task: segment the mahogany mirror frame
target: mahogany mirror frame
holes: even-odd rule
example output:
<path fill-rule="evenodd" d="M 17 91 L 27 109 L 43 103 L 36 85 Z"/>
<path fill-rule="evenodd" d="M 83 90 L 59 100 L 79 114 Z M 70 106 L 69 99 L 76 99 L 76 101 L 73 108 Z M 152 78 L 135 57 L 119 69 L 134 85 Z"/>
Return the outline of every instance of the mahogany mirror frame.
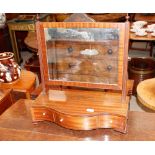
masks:
<path fill-rule="evenodd" d="M 127 75 L 128 52 L 129 31 L 129 23 L 128 21 L 124 23 L 120 23 L 90 22 L 38 22 L 40 21 L 36 22 L 36 27 L 38 44 L 39 54 L 40 67 L 41 71 L 41 75 L 43 87 L 45 89 L 49 86 L 57 85 L 60 86 L 73 86 L 78 87 L 93 88 L 106 89 L 117 90 L 121 90 L 124 97 L 126 96 Z M 46 43 L 44 31 L 44 28 L 115 28 L 119 29 L 119 37 L 118 66 L 118 83 L 116 84 L 107 84 L 89 83 L 72 81 L 68 81 L 54 80 L 49 80 L 48 70 L 48 66 L 46 48 Z"/>

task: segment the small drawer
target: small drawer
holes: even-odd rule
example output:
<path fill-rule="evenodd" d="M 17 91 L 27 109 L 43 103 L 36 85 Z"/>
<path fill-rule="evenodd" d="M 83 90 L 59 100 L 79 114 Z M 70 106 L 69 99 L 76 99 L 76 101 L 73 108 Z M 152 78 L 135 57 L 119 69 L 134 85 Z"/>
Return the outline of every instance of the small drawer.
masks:
<path fill-rule="evenodd" d="M 59 59 L 59 60 L 57 64 L 57 72 L 60 73 L 65 73 L 74 74 L 83 75 L 100 76 L 105 76 L 105 74 L 116 74 L 118 70 L 118 62 L 116 61 L 110 61 L 86 59 L 79 59 L 73 58 L 67 57 L 69 58 L 65 58 Z"/>
<path fill-rule="evenodd" d="M 68 116 L 61 114 L 55 113 L 54 116 L 54 122 L 57 124 L 61 125 L 65 127 L 69 127 L 67 126 L 70 125 L 70 121 L 71 121 Z"/>
<path fill-rule="evenodd" d="M 101 116 L 99 119 L 99 122 L 102 127 L 109 128 L 123 128 L 124 124 L 126 120 L 125 118 L 120 116 L 114 115 L 103 115 L 105 116 Z"/>
<path fill-rule="evenodd" d="M 32 110 L 31 110 L 34 117 L 33 119 L 35 119 L 37 121 L 42 120 L 53 121 L 53 112 L 48 110 L 47 108 L 39 107 L 33 107 Z"/>
<path fill-rule="evenodd" d="M 55 116 L 55 122 L 59 124 L 63 123 L 65 120 L 63 116 L 56 114 L 55 114 L 54 118 Z"/>
<path fill-rule="evenodd" d="M 65 65 L 62 65 L 60 69 L 60 67 L 58 67 L 58 73 L 57 71 L 58 78 L 59 80 L 70 81 L 88 82 L 93 83 L 100 83 L 113 84 L 117 84 L 118 80 L 118 74 L 117 61 L 113 62 L 105 63 L 102 62 L 104 61 L 90 61 L 89 59 L 89 62 L 81 62 L 80 66 L 79 64 L 78 66 L 76 63 L 77 60 L 71 62 L 74 65 L 70 68 L 69 67 L 65 68 L 63 68 Z M 80 60 L 83 61 L 85 61 L 85 59 Z M 67 62 L 70 63 L 70 61 L 65 61 Z M 79 59 L 78 61 L 80 61 Z M 67 63 L 66 64 L 67 67 L 67 65 Z M 69 66 L 69 64 L 68 65 Z"/>
<path fill-rule="evenodd" d="M 118 57 L 118 46 L 112 45 L 104 43 L 87 43 L 81 42 L 83 43 L 77 42 L 63 42 L 57 41 L 55 45 L 56 45 L 56 48 L 57 58 L 67 57 L 68 56 L 73 57 L 95 59 L 99 59 L 110 58 L 114 58 Z"/>
<path fill-rule="evenodd" d="M 69 41 L 65 42 L 60 41 L 56 41 L 56 45 L 55 43 L 57 57 L 68 57 L 66 56 L 79 57 L 80 55 L 80 51 L 82 51 L 89 48 L 89 45 L 84 43 L 70 42 Z"/>

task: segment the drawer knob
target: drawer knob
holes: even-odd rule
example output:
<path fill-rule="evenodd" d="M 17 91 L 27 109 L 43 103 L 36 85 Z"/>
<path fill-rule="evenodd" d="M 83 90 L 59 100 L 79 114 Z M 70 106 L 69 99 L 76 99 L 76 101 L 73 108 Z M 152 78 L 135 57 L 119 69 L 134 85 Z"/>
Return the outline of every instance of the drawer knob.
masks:
<path fill-rule="evenodd" d="M 68 64 L 69 68 L 72 68 L 76 66 L 76 64 L 72 63 L 70 63 Z"/>
<path fill-rule="evenodd" d="M 92 113 L 90 112 L 94 112 L 94 109 L 92 108 L 87 108 L 86 111 Z"/>
<path fill-rule="evenodd" d="M 44 116 L 47 114 L 44 112 L 41 114 Z"/>
<path fill-rule="evenodd" d="M 62 118 L 61 117 L 60 122 L 63 122 L 64 119 Z"/>
<path fill-rule="evenodd" d="M 68 48 L 68 53 L 72 53 L 73 52 L 73 48 L 71 47 Z"/>
<path fill-rule="evenodd" d="M 112 66 L 110 65 L 108 65 L 107 68 L 108 71 L 111 71 L 112 70 Z"/>
<path fill-rule="evenodd" d="M 112 49 L 108 49 L 107 53 L 110 55 L 112 55 L 113 52 Z"/>

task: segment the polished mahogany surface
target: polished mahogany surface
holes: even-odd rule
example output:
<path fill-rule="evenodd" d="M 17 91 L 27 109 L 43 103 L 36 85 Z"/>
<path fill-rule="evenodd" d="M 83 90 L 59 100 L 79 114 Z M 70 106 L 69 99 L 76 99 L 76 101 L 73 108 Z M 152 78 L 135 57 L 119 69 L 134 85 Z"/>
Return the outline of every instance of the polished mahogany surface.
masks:
<path fill-rule="evenodd" d="M 126 125 L 128 113 L 128 109 L 129 97 L 126 97 L 126 99 L 123 103 L 121 100 L 121 93 L 111 92 L 78 90 L 69 90 L 62 91 L 58 90 L 49 90 L 49 92 L 45 94 L 40 94 L 35 101 L 31 111 L 32 113 L 32 117 L 34 122 L 43 121 L 50 121 L 62 126 L 66 128 L 77 130 L 90 130 L 98 128 L 113 128 L 114 130 L 126 133 Z"/>
<path fill-rule="evenodd" d="M 0 116 L 0 140 L 53 140 L 53 141 L 57 140 L 61 141 L 72 140 L 98 140 L 96 141 L 109 140 L 146 140 L 144 141 L 151 140 L 155 140 L 155 122 L 154 124 L 155 117 L 155 113 L 137 112 L 129 112 L 128 127 L 127 131 L 128 130 L 127 134 L 123 134 L 118 132 L 116 132 L 111 129 L 98 129 L 87 131 L 79 131 L 67 129 L 59 126 L 53 123 L 45 122 L 40 122 L 35 125 L 32 122 L 30 110 L 31 105 L 33 104 L 33 100 L 20 100 L 12 106 L 5 112 Z"/>

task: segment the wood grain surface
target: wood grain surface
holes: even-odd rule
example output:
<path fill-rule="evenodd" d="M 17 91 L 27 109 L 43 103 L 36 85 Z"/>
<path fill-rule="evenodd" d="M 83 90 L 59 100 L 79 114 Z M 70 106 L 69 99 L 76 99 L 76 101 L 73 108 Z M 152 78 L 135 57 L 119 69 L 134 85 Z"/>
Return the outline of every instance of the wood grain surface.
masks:
<path fill-rule="evenodd" d="M 66 128 L 77 130 L 90 130 L 98 128 L 112 128 L 118 131 L 126 133 L 127 118 L 128 116 L 128 109 L 129 97 L 126 97 L 126 99 L 123 103 L 121 100 L 121 96 L 122 97 L 120 93 L 108 92 L 91 91 L 79 90 L 72 90 L 60 91 L 56 90 L 56 91 L 53 90 L 48 92 L 54 92 L 54 96 L 58 96 L 55 100 L 50 100 L 49 96 L 53 96 L 53 94 L 48 93 L 39 95 L 31 109 L 33 121 L 35 122 L 40 121 L 50 121 L 60 125 Z M 57 93 L 60 95 L 55 94 Z M 60 96 L 60 99 L 59 101 L 59 97 Z"/>
<path fill-rule="evenodd" d="M 146 13 L 148 14 L 140 13 L 136 13 L 134 19 L 136 21 L 147 21 L 149 23 L 154 23 L 155 21 L 155 14 L 153 13 Z"/>
<path fill-rule="evenodd" d="M 155 78 L 151 78 L 153 79 L 148 79 L 143 81 L 138 84 L 137 89 L 137 96 L 140 102 L 140 103 L 149 108 L 153 110 L 155 110 Z"/>
<path fill-rule="evenodd" d="M 113 22 L 111 21 L 116 22 L 125 21 L 125 18 L 127 14 L 125 13 L 87 13 L 87 14 L 89 17 L 94 19 L 95 21 L 100 22 Z M 66 19 L 70 17 L 71 13 L 57 13 L 59 14 L 54 14 L 54 18 L 56 22 L 62 22 Z"/>
<path fill-rule="evenodd" d="M 0 89 L 0 115 L 8 108 L 13 104 L 12 91 L 11 89 Z"/>

